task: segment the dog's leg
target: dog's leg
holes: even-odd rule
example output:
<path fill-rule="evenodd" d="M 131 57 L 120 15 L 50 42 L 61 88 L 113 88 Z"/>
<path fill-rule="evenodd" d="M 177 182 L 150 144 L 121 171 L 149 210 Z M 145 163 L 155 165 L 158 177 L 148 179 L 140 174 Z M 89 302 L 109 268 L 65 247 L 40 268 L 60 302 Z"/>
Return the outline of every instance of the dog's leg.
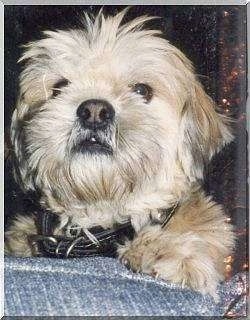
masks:
<path fill-rule="evenodd" d="M 5 232 L 5 246 L 4 248 L 5 254 L 10 255 L 19 256 L 23 257 L 32 256 L 32 249 L 30 245 L 28 240 L 28 236 L 32 234 L 37 234 L 37 229 L 35 223 L 34 217 L 30 216 L 25 216 L 17 215 L 16 219 L 12 223 L 8 231 Z"/>
<path fill-rule="evenodd" d="M 203 293 L 209 293 L 216 298 L 216 288 L 219 281 L 223 279 L 224 258 L 230 253 L 234 245 L 234 237 L 231 226 L 226 222 L 226 218 L 221 207 L 201 194 L 196 194 L 186 203 L 181 206 L 169 222 L 167 226 L 163 228 L 159 225 L 149 225 L 143 228 L 132 242 L 128 242 L 117 250 L 121 260 L 134 271 L 138 271 L 180 284 L 184 286 L 186 285 L 194 289 Z"/>

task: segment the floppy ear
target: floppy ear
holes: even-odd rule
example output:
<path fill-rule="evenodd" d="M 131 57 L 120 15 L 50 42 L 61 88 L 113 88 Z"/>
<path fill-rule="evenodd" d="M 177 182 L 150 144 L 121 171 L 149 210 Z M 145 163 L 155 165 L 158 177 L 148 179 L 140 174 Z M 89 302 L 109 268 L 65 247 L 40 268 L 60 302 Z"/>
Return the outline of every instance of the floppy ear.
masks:
<path fill-rule="evenodd" d="M 180 130 L 180 141 L 178 147 L 178 158 L 185 173 L 191 181 L 203 178 L 203 172 L 204 166 L 212 157 L 218 151 L 227 143 L 231 141 L 233 137 L 227 125 L 228 119 L 216 112 L 213 101 L 205 92 L 200 84 L 196 81 L 192 86 L 182 111 Z"/>
<path fill-rule="evenodd" d="M 34 174 L 28 166 L 28 159 L 25 138 L 25 125 L 31 120 L 33 115 L 40 110 L 41 107 L 51 96 L 57 80 L 58 82 L 59 76 L 53 73 L 49 65 L 50 58 L 48 51 L 42 44 L 45 40 L 41 40 L 36 42 L 31 43 L 26 46 L 27 49 L 19 61 L 20 62 L 25 61 L 26 63 L 19 80 L 20 85 L 19 88 L 20 94 L 12 117 L 11 128 L 11 141 L 15 153 L 13 158 L 14 162 L 14 171 L 15 177 L 20 186 L 25 190 L 33 190 L 36 188 L 33 180 Z"/>
<path fill-rule="evenodd" d="M 50 64 L 51 60 L 49 53 L 45 48 L 38 47 L 46 40 L 41 40 L 27 45 L 28 49 L 19 60 L 19 62 L 25 62 L 25 67 L 20 76 L 20 97 L 27 105 L 31 106 L 35 104 L 42 103 L 49 99 L 52 95 L 55 84 L 62 79 L 59 75 L 55 73 Z"/>
<path fill-rule="evenodd" d="M 10 131 L 11 135 L 11 141 L 14 151 L 13 158 L 12 156 L 13 161 L 13 165 L 14 175 L 15 179 L 21 188 L 26 191 L 31 190 L 35 189 L 33 182 L 31 169 L 30 171 L 28 167 L 27 157 L 25 149 L 25 137 L 24 130 L 25 116 L 28 112 L 29 107 L 25 104 L 22 99 L 20 99 L 16 109 L 15 109 L 13 114 L 12 119 Z"/>

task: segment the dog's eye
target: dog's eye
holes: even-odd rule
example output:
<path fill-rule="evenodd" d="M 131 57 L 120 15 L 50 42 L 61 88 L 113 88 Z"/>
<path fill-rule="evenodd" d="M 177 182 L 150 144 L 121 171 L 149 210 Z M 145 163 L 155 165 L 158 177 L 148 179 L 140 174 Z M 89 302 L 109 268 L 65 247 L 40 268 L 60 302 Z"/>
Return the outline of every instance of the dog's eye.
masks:
<path fill-rule="evenodd" d="M 59 94 L 60 94 L 62 88 L 68 85 L 69 83 L 70 82 L 66 79 L 64 78 L 62 79 L 61 79 L 55 83 L 52 89 L 52 96 L 55 97 Z"/>
<path fill-rule="evenodd" d="M 137 83 L 132 86 L 134 92 L 142 96 L 143 96 L 144 99 L 146 103 L 150 101 L 152 98 L 153 94 L 153 90 L 149 85 L 142 83 Z"/>

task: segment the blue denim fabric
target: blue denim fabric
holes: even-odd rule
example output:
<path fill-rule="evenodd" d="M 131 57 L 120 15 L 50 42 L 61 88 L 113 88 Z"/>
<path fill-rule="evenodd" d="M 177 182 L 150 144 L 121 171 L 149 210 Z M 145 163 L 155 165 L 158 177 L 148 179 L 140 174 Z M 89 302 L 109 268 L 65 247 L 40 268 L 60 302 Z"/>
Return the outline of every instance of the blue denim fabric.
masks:
<path fill-rule="evenodd" d="M 153 315 L 183 316 L 218 316 L 224 314 L 223 303 L 215 303 L 212 297 L 202 295 L 189 289 L 181 289 L 179 286 L 155 279 L 149 276 L 132 273 L 119 263 L 116 259 L 99 257 L 62 260 L 43 258 L 14 258 L 6 257 L 5 262 L 5 316 L 82 316 L 86 315 L 105 316 Z M 221 286 L 218 293 L 223 297 L 224 292 Z"/>

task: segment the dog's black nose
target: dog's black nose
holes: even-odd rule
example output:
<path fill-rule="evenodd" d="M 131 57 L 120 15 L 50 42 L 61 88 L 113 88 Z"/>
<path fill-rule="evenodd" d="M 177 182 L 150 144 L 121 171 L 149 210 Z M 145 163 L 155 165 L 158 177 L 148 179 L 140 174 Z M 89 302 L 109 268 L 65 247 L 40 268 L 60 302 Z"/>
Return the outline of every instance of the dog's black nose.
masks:
<path fill-rule="evenodd" d="M 82 125 L 86 128 L 94 130 L 99 129 L 105 129 L 108 125 L 112 123 L 114 119 L 115 113 L 114 109 L 111 104 L 104 100 L 91 99 L 85 101 L 81 104 L 79 106 L 77 110 L 77 115 L 80 120 Z"/>

